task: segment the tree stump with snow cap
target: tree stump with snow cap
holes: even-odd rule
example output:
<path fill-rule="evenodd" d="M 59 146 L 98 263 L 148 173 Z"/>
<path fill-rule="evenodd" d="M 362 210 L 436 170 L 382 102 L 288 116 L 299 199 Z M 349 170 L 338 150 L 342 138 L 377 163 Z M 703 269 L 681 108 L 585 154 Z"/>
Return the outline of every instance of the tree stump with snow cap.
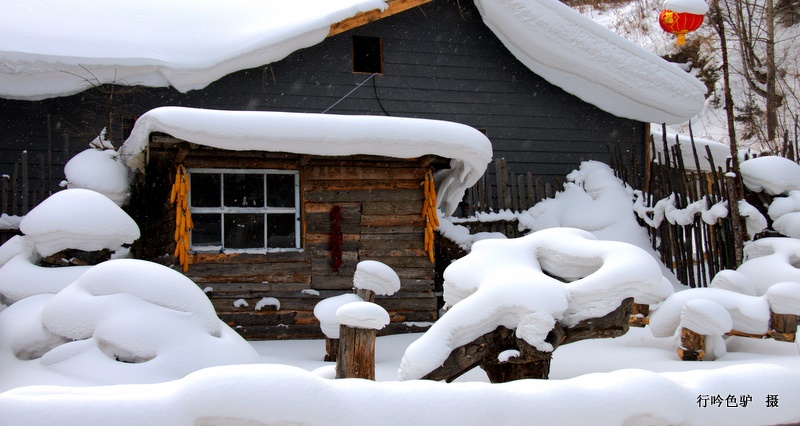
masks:
<path fill-rule="evenodd" d="M 373 303 L 364 301 L 345 304 L 337 310 L 336 315 L 340 323 L 339 342 L 336 370 L 336 378 L 359 378 L 375 380 L 375 360 L 374 356 L 377 331 L 389 324 L 389 315 L 383 308 Z"/>
<path fill-rule="evenodd" d="M 376 294 L 386 296 L 392 295 L 400 289 L 400 280 L 396 273 L 389 266 L 377 261 L 366 260 L 358 263 L 354 276 L 354 294 L 345 294 L 326 299 L 317 304 L 314 309 L 314 315 L 319 321 L 323 332 L 326 336 L 326 350 L 325 361 L 337 361 L 340 344 L 340 328 L 336 318 L 336 310 L 345 304 L 356 301 L 374 302 Z"/>

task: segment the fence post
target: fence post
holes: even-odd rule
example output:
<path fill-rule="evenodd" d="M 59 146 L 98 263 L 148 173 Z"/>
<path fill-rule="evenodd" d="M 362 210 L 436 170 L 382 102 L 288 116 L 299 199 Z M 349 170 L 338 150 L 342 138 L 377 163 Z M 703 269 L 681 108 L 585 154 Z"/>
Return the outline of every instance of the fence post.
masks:
<path fill-rule="evenodd" d="M 10 177 L 7 175 L 2 175 L 1 180 L 2 178 L 0 197 L 0 213 L 5 213 L 10 215 L 8 198 L 9 196 L 9 183 Z"/>
<path fill-rule="evenodd" d="M 23 151 L 21 157 L 22 180 L 21 185 L 21 190 L 22 202 L 21 211 L 22 215 L 26 215 L 28 212 L 30 204 L 29 203 L 29 196 L 28 155 L 27 151 Z"/>

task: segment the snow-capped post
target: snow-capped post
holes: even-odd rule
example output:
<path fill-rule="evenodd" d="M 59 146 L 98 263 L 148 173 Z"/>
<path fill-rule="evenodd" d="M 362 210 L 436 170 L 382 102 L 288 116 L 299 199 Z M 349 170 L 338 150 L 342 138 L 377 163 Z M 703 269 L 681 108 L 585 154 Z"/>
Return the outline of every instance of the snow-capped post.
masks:
<path fill-rule="evenodd" d="M 335 378 L 358 378 L 375 380 L 375 360 L 374 355 L 377 330 L 381 329 L 389 323 L 389 316 L 385 309 L 374 303 L 361 301 L 345 304 L 336 311 L 336 317 L 340 324 L 340 339 Z"/>
<path fill-rule="evenodd" d="M 318 303 L 314 309 L 314 315 L 319 320 L 321 328 L 326 337 L 326 350 L 325 361 L 337 361 L 340 345 L 339 341 L 340 337 L 339 323 L 336 317 L 337 310 L 344 305 L 356 301 L 374 302 L 375 295 L 391 295 L 400 289 L 400 280 L 396 273 L 389 266 L 377 261 L 367 260 L 361 262 L 357 265 L 353 280 L 355 293 L 344 294 L 326 299 Z"/>
<path fill-rule="evenodd" d="M 321 328 L 326 337 L 326 354 L 323 361 L 337 361 L 339 349 L 340 325 L 336 317 L 336 313 L 339 308 L 345 304 L 363 300 L 353 293 L 346 293 L 341 295 L 327 298 L 319 302 L 314 308 L 314 315 L 320 323 Z"/>
<path fill-rule="evenodd" d="M 354 287 L 357 295 L 367 302 L 374 302 L 375 295 L 381 295 L 388 296 L 393 294 L 400 289 L 401 284 L 398 276 L 392 268 L 380 262 L 371 260 L 366 260 L 358 263 L 354 276 Z"/>

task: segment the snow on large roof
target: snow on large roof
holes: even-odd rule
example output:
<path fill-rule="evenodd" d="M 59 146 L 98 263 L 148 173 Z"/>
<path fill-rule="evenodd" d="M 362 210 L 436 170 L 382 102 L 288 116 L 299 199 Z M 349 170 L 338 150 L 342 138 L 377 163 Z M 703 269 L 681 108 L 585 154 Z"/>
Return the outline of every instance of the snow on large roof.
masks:
<path fill-rule="evenodd" d="M 58 0 L 30 0 L 22 2 L 4 2 L 0 18 L 0 96 L 13 99 L 36 100 L 78 93 L 93 84 L 112 83 L 160 87 L 171 86 L 182 92 L 202 88 L 227 74 L 277 61 L 297 50 L 319 43 L 327 37 L 331 25 L 365 11 L 386 8 L 384 0 L 301 0 L 279 1 L 243 0 L 197 0 L 190 3 L 176 0 L 84 0 L 80 2 L 66 2 Z"/>
<path fill-rule="evenodd" d="M 696 79 L 677 67 L 603 27 L 557 0 L 475 0 L 486 24 L 518 59 L 535 73 L 581 99 L 615 115 L 642 121 L 672 124 L 685 121 L 702 111 L 706 88 Z"/>
<path fill-rule="evenodd" d="M 81 92 L 91 84 L 108 83 L 155 86 L 172 86 L 181 91 L 200 89 L 227 74 L 277 61 L 295 51 L 324 41 L 331 25 L 362 12 L 386 7 L 384 0 L 294 0 L 290 2 L 247 0 L 218 1 L 200 0 L 188 8 L 182 2 L 161 0 L 117 0 L 111 3 L 98 0 L 86 0 L 79 4 L 54 0 L 33 0 L 3 5 L 0 25 L 0 97 L 35 100 Z M 680 123 L 696 115 L 703 107 L 705 86 L 685 72 L 599 25 L 556 0 L 475 0 L 485 23 L 520 61 L 537 74 L 570 93 L 613 114 L 642 121 Z"/>
<path fill-rule="evenodd" d="M 355 116 L 253 111 L 228 111 L 174 107 L 161 107 L 147 112 L 138 119 L 129 137 L 120 149 L 121 156 L 131 168 L 141 168 L 145 150 L 152 132 L 162 132 L 183 140 L 202 145 L 229 150 L 247 150 L 330 156 L 375 155 L 399 158 L 413 158 L 431 154 L 450 159 L 450 168 L 437 174 L 438 207 L 447 214 L 451 214 L 461 200 L 465 189 L 473 185 L 483 174 L 492 157 L 491 142 L 479 131 L 466 125 L 436 120 L 361 115 Z"/>

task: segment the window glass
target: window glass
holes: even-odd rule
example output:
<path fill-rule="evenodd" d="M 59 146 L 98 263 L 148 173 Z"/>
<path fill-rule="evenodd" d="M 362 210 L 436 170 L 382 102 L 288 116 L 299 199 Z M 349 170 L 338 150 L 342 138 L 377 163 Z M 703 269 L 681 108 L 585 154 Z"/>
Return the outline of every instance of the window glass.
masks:
<path fill-rule="evenodd" d="M 226 173 L 224 176 L 224 203 L 226 207 L 240 207 L 244 208 L 255 207 L 264 207 L 264 174 L 230 174 Z"/>
<path fill-rule="evenodd" d="M 268 206 L 273 207 L 295 207 L 295 175 L 291 174 L 271 174 L 267 176 L 267 196 Z"/>
<path fill-rule="evenodd" d="M 196 247 L 209 246 L 218 247 L 222 246 L 221 235 L 221 223 L 219 214 L 204 214 L 192 213 L 192 218 L 194 225 L 191 234 L 191 244 Z"/>
<path fill-rule="evenodd" d="M 221 198 L 220 195 L 220 174 L 194 173 L 190 173 L 190 182 L 191 202 L 193 207 L 219 207 Z"/>
<path fill-rule="evenodd" d="M 264 214 L 224 214 L 225 233 L 224 246 L 227 248 L 264 248 Z"/>
<path fill-rule="evenodd" d="M 218 251 L 230 249 L 273 249 L 298 248 L 299 225 L 297 200 L 299 188 L 297 184 L 298 173 L 273 170 L 193 169 L 190 173 L 192 183 L 190 198 L 190 207 L 195 227 L 192 231 L 192 248 L 201 251 Z"/>
<path fill-rule="evenodd" d="M 268 214 L 267 243 L 268 247 L 285 248 L 295 247 L 296 241 L 296 219 L 294 214 Z"/>

